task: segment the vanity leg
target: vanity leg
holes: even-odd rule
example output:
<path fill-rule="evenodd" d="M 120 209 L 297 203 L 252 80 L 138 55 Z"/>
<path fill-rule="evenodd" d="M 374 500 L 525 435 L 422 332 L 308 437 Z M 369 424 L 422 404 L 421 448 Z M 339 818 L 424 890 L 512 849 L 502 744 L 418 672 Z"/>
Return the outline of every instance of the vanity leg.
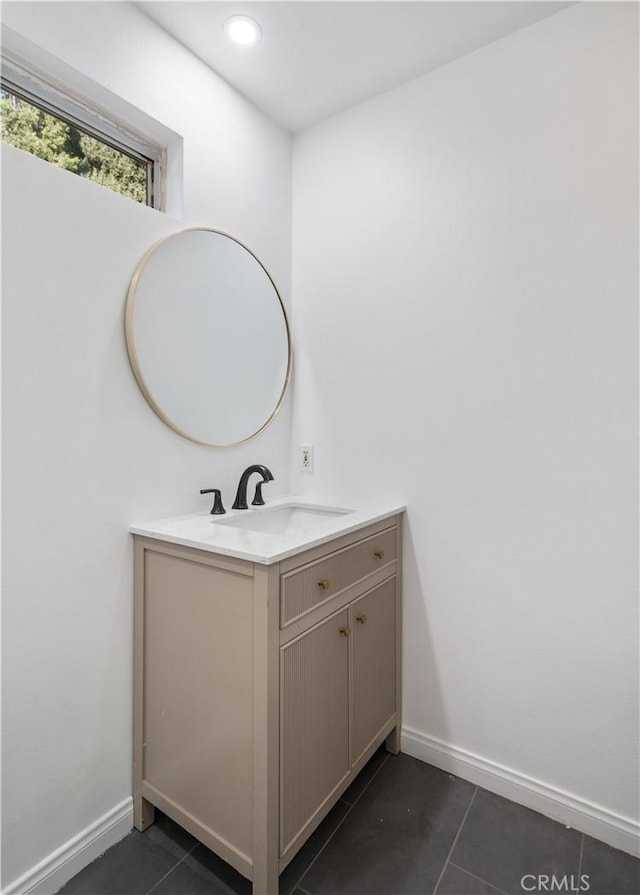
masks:
<path fill-rule="evenodd" d="M 134 827 L 141 832 L 145 830 L 155 822 L 155 807 L 140 795 L 134 795 Z"/>
<path fill-rule="evenodd" d="M 143 707 L 144 665 L 143 653 L 144 641 L 144 547 L 141 539 L 136 536 L 134 550 L 134 702 L 133 735 L 133 789 L 134 823 L 135 828 L 142 832 L 155 822 L 155 807 L 142 796 L 142 789 L 144 754 Z"/>
<path fill-rule="evenodd" d="M 400 729 L 397 725 L 388 736 L 385 741 L 385 747 L 386 751 L 396 755 L 400 752 Z"/>
<path fill-rule="evenodd" d="M 261 566 L 255 565 L 253 607 L 254 615 L 253 746 L 253 800 L 252 821 L 253 895 L 278 895 L 279 887 L 279 618 L 279 601 L 268 596 L 279 594 L 279 571 L 277 565 Z"/>
<path fill-rule="evenodd" d="M 278 864 L 278 860 L 276 859 L 265 865 L 258 866 L 254 865 L 254 875 L 252 891 L 253 895 L 278 895 L 279 887 Z"/>
<path fill-rule="evenodd" d="M 386 751 L 396 755 L 400 753 L 401 749 L 402 709 L 402 628 L 403 624 L 402 617 L 402 566 L 399 562 L 396 578 L 396 645 L 395 649 L 396 659 L 396 725 L 386 739 L 385 744 Z M 400 558 L 403 554 L 402 545 L 402 515 L 395 516 L 396 526 L 396 556 Z"/>

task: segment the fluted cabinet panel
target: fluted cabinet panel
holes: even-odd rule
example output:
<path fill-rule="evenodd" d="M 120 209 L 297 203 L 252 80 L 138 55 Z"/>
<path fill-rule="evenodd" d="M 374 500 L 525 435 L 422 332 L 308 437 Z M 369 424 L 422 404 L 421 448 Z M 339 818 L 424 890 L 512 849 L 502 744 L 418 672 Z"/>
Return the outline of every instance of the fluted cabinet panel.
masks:
<path fill-rule="evenodd" d="M 352 699 L 353 709 L 352 760 L 354 764 L 395 712 L 396 706 L 396 579 L 392 578 L 352 603 L 353 694 Z"/>
<path fill-rule="evenodd" d="M 281 650 L 281 751 L 280 758 L 282 797 L 281 807 L 280 838 L 281 854 L 350 771 L 349 734 L 349 612 L 347 608 L 332 616 Z"/>

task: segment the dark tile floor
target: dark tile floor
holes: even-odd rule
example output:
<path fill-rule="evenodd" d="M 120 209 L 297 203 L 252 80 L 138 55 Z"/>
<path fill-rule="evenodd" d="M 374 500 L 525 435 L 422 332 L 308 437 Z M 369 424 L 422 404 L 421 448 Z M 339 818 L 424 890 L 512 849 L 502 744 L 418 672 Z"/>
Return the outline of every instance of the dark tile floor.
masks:
<path fill-rule="evenodd" d="M 381 750 L 374 757 L 280 877 L 280 895 L 485 895 L 560 892 L 590 895 L 640 895 L 640 861 L 626 854 L 433 767 L 403 755 L 391 756 Z M 251 884 L 165 816 L 159 814 L 155 825 L 142 834 L 135 831 L 105 853 L 59 890 L 62 895 L 251 895 Z"/>

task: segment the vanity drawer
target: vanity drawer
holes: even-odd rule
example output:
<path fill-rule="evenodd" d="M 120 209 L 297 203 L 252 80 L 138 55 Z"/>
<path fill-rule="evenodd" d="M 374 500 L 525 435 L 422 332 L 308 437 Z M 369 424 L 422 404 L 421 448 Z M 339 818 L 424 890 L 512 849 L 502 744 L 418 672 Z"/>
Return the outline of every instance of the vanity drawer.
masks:
<path fill-rule="evenodd" d="M 303 615 L 396 559 L 396 527 L 382 531 L 323 558 L 281 576 L 280 627 L 284 628 Z"/>

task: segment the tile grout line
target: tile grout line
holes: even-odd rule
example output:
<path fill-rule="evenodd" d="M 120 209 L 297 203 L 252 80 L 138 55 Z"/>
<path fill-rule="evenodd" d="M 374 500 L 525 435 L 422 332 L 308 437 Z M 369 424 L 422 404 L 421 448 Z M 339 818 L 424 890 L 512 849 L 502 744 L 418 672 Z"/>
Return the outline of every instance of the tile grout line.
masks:
<path fill-rule="evenodd" d="M 585 835 L 583 832 L 581 835 L 581 842 L 579 858 L 578 869 L 578 885 L 582 884 L 581 883 L 581 879 L 583 860 L 584 845 L 585 839 Z"/>
<path fill-rule="evenodd" d="M 455 837 L 448 853 L 433 891 L 435 895 L 436 895 L 438 888 L 443 877 L 452 854 L 462 830 L 479 788 L 476 786 L 470 800 Z"/>
<path fill-rule="evenodd" d="M 302 888 L 300 884 L 303 879 L 328 845 L 331 840 L 343 824 L 355 806 L 390 758 L 388 753 L 382 762 L 356 799 L 351 805 L 345 801 L 349 807 L 342 819 L 338 823 L 326 841 L 313 858 L 302 873 L 291 890 L 292 894 L 298 888 Z"/>
<path fill-rule="evenodd" d="M 158 880 L 156 882 L 147 892 L 146 895 L 150 895 L 157 886 L 161 883 L 196 849 L 200 843 L 197 840 L 188 852 L 187 850 L 184 855 Z"/>
<path fill-rule="evenodd" d="M 377 776 L 390 758 L 390 754 L 386 752 L 384 759 L 374 773 L 369 781 L 364 787 L 351 806 L 352 809 L 360 800 L 373 781 Z"/>
<path fill-rule="evenodd" d="M 386 753 L 384 759 L 374 773 L 368 783 L 364 786 L 362 790 L 353 803 L 350 803 L 343 799 L 344 803 L 350 805 L 350 809 L 354 807 L 362 797 L 364 793 L 369 787 L 378 774 L 390 758 L 390 753 Z M 358 779 L 357 775 L 354 781 Z"/>
<path fill-rule="evenodd" d="M 500 893 L 500 895 L 507 895 L 503 891 L 487 881 L 473 873 L 458 865 L 455 862 L 449 861 L 449 865 L 453 867 L 467 875 L 479 881 L 495 890 L 496 893 Z"/>

